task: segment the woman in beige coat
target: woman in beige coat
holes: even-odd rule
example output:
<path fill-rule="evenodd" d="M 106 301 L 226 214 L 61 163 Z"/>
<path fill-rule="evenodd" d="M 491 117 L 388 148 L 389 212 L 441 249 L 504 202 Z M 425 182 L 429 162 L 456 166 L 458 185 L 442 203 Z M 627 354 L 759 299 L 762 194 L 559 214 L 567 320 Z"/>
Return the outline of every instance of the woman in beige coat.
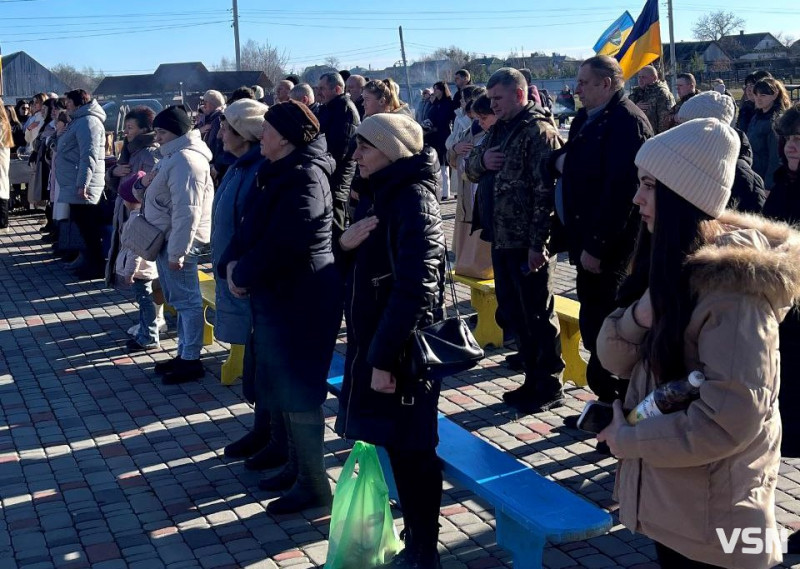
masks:
<path fill-rule="evenodd" d="M 653 539 L 662 568 L 716 568 L 769 569 L 782 560 L 774 505 L 780 446 L 778 325 L 800 293 L 800 235 L 786 225 L 769 222 L 762 218 L 723 211 L 729 199 L 740 143 L 736 132 L 716 119 L 696 119 L 646 141 L 636 157 L 641 185 L 634 199 L 647 230 L 643 231 L 631 279 L 640 279 L 643 294 L 637 302 L 608 316 L 597 341 L 599 360 L 612 373 L 631 380 L 624 407 L 633 408 L 658 386 L 699 369 L 706 377 L 698 396 L 685 410 L 646 419 L 628 426 L 619 401 L 615 403 L 613 423 L 598 435 L 619 459 L 615 492 L 622 524 Z M 744 530 L 769 542 L 758 551 L 741 538 Z"/>

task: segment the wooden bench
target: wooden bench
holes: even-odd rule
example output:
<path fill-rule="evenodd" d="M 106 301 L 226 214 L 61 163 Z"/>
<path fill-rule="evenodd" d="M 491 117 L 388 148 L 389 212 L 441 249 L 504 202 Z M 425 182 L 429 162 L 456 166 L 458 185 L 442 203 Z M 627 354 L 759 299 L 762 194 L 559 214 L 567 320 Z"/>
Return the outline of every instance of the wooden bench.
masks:
<path fill-rule="evenodd" d="M 440 413 L 438 424 L 440 441 L 436 451 L 443 464 L 443 473 L 491 504 L 495 510 L 497 544 L 512 553 L 515 569 L 541 569 L 545 543 L 563 543 L 583 540 L 607 533 L 612 527 L 612 517 L 605 511 L 559 484 L 540 475 L 531 467 L 466 430 Z M 329 390 L 338 396 L 341 390 L 343 367 L 342 357 L 337 353 L 334 357 L 328 379 Z M 391 496 L 397 497 L 387 455 L 379 447 L 379 455 Z"/>
<path fill-rule="evenodd" d="M 579 316 L 580 304 L 576 301 L 556 294 L 555 299 L 555 311 L 558 316 L 561 330 L 561 336 L 562 356 L 565 360 L 564 380 L 570 380 L 577 386 L 586 386 L 586 362 L 580 357 L 580 339 Z M 457 274 L 451 272 L 454 281 L 467 285 L 471 290 L 471 305 L 477 312 L 478 319 L 474 334 L 476 341 L 483 347 L 491 344 L 497 347 L 503 347 L 503 331 L 497 323 L 495 317 L 497 302 L 494 280 L 481 280 Z"/>
<path fill-rule="evenodd" d="M 216 282 L 212 275 L 202 271 L 198 271 L 198 276 L 204 311 L 203 346 L 214 344 L 214 326 L 209 321 L 207 315 L 208 308 L 216 309 L 215 287 Z M 221 384 L 226 385 L 233 385 L 242 374 L 243 370 L 244 345 L 232 344 L 228 357 L 221 367 Z M 177 315 L 175 308 L 166 304 L 164 306 L 166 312 Z"/>

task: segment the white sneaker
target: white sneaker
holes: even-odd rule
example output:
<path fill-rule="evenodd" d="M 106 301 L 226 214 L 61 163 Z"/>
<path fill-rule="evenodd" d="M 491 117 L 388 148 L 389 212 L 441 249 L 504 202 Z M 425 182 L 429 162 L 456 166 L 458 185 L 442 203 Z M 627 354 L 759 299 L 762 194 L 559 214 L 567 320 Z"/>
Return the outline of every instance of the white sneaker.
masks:
<path fill-rule="evenodd" d="M 156 321 L 158 328 L 159 334 L 167 333 L 168 327 L 165 319 L 161 318 L 157 318 Z M 139 324 L 135 324 L 128 329 L 127 332 L 128 335 L 135 338 L 138 333 L 140 325 Z"/>

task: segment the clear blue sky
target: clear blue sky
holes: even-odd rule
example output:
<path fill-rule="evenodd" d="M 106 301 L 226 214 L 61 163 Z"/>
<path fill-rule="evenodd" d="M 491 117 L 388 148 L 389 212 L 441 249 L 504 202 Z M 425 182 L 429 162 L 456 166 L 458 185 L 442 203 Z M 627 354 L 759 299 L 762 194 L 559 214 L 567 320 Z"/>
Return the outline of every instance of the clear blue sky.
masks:
<path fill-rule="evenodd" d="M 430 0 L 407 0 L 395 3 L 396 8 L 380 9 L 389 3 L 366 0 L 304 2 L 253 0 L 239 0 L 241 40 L 269 41 L 289 55 L 289 68 L 300 71 L 307 65 L 323 62 L 327 56 L 337 57 L 343 67 L 360 66 L 378 68 L 388 67 L 400 59 L 397 25 L 403 25 L 409 62 L 439 47 L 455 45 L 467 51 L 502 56 L 513 50 L 518 52 L 555 51 L 576 57 L 591 56 L 591 47 L 603 31 L 626 9 L 636 18 L 645 0 L 557 0 L 547 3 L 524 0 L 437 2 Z M 224 56 L 234 57 L 231 0 L 141 0 L 137 2 L 106 0 L 0 0 L 0 46 L 6 54 L 22 49 L 46 66 L 64 62 L 79 68 L 89 66 L 114 75 L 152 72 L 161 62 L 201 61 L 210 67 Z M 746 21 L 746 32 L 781 32 L 800 39 L 800 11 L 793 0 L 674 0 L 676 41 L 692 39 L 691 28 L 696 19 L 711 10 L 732 10 Z M 668 41 L 666 1 L 661 1 L 662 41 Z"/>

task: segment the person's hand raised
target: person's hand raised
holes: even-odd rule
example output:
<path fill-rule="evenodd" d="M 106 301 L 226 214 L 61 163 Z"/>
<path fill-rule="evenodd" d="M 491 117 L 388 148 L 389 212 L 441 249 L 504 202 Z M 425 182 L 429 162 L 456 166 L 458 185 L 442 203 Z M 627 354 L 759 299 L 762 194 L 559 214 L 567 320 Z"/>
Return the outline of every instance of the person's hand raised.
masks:
<path fill-rule="evenodd" d="M 343 251 L 350 251 L 355 249 L 363 243 L 377 226 L 380 220 L 375 216 L 369 216 L 351 225 L 340 237 L 339 243 Z"/>

